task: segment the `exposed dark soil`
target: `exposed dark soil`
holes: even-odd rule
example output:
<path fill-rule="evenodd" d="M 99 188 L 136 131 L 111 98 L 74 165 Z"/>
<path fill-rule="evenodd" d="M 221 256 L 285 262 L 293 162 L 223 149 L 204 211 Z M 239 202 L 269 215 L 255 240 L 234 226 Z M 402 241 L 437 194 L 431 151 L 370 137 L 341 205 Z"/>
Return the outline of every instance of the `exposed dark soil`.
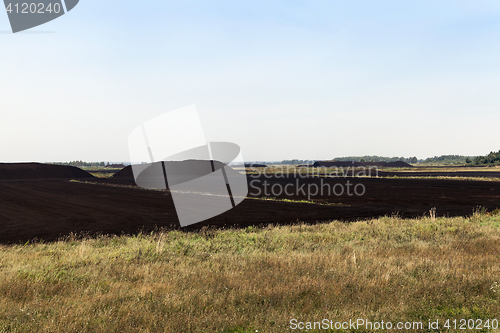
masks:
<path fill-rule="evenodd" d="M 500 172 L 496 171 L 448 171 L 450 172 L 442 171 L 444 172 L 438 171 L 432 171 L 426 172 L 428 171 L 410 172 L 391 172 L 379 171 L 378 174 L 380 176 L 387 176 L 410 177 L 475 177 L 496 178 L 500 178 Z"/>
<path fill-rule="evenodd" d="M 30 180 L 0 181 L 0 243 L 22 242 L 35 239 L 54 240 L 71 232 L 106 233 L 119 234 L 153 230 L 157 227 L 179 228 L 172 199 L 168 191 L 143 190 L 133 186 L 130 180 L 111 179 L 95 179 L 96 184 L 78 183 L 65 180 Z M 427 179 L 345 178 L 336 179 L 327 178 L 298 179 L 299 185 L 323 187 L 341 184 L 346 190 L 348 181 L 351 185 L 351 194 L 356 184 L 363 184 L 366 190 L 364 196 L 348 195 L 337 196 L 324 194 L 311 197 L 314 201 L 322 203 L 336 203 L 342 205 L 323 205 L 269 201 L 248 198 L 234 209 L 204 222 L 182 230 L 194 230 L 207 225 L 231 227 L 266 224 L 287 224 L 301 221 L 312 223 L 337 219 L 347 221 L 389 215 L 396 212 L 405 217 L 423 216 L 433 207 L 437 207 L 437 215 L 470 215 L 476 206 L 483 206 L 490 210 L 500 207 L 500 182 Z M 297 192 L 297 178 L 251 178 L 250 195 L 256 196 L 257 189 L 264 190 L 264 181 L 269 191 L 271 185 L 279 184 L 283 187 L 289 184 L 288 192 Z M 307 199 L 307 195 L 299 191 L 292 199 Z M 274 197 L 291 199 L 289 196 L 269 194 Z"/>
<path fill-rule="evenodd" d="M 112 177 L 112 178 L 119 179 L 125 179 L 132 180 L 133 182 L 134 178 L 132 168 L 131 166 L 126 166 L 126 167 L 115 173 Z"/>
<path fill-rule="evenodd" d="M 500 182 L 474 181 L 466 180 L 424 179 L 352 178 L 266 178 L 262 176 L 258 178 L 249 177 L 249 196 L 262 197 L 266 195 L 263 190 L 267 188 L 267 196 L 282 198 L 290 198 L 286 193 L 279 194 L 280 189 L 288 186 L 288 192 L 294 194 L 294 199 L 301 200 L 311 200 L 321 203 L 340 203 L 351 206 L 347 208 L 359 213 L 358 217 L 376 217 L 381 211 L 383 215 L 398 212 L 404 216 L 409 217 L 421 216 L 433 207 L 437 208 L 438 216 L 447 214 L 451 216 L 470 215 L 475 207 L 483 206 L 491 210 L 500 207 Z M 349 219 L 357 215 L 348 215 L 340 217 Z M 355 190 L 356 185 L 358 194 L 365 190 L 362 196 L 356 195 Z M 344 192 L 341 196 L 335 195 L 341 193 L 343 188 Z M 349 188 L 352 195 L 347 194 Z M 314 195 L 317 190 L 318 194 Z"/>

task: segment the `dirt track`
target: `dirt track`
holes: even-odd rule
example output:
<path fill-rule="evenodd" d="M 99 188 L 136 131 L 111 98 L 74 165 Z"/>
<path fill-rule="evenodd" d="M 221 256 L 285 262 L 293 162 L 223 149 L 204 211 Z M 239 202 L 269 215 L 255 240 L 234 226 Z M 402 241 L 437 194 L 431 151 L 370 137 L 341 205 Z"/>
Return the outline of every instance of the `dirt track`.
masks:
<path fill-rule="evenodd" d="M 141 229 L 152 230 L 156 227 L 179 227 L 172 200 L 168 192 L 149 191 L 131 187 L 115 187 L 104 184 L 107 180 L 101 185 L 78 183 L 61 180 L 33 180 L 31 181 L 0 181 L 0 242 L 9 243 L 37 239 L 54 240 L 71 232 L 112 233 L 134 233 Z M 317 196 L 312 199 L 322 202 L 342 203 L 344 206 L 329 206 L 248 199 L 231 211 L 190 228 L 196 229 L 204 225 L 231 226 L 241 226 L 274 223 L 293 223 L 297 221 L 314 222 L 335 219 L 350 220 L 387 215 L 397 212 L 406 217 L 421 216 L 431 208 L 437 207 L 437 215 L 469 215 L 477 205 L 485 206 L 490 210 L 500 207 L 500 182 L 415 179 L 369 179 L 352 178 L 323 180 L 332 184 L 339 182 L 344 183 L 349 180 L 352 184 L 363 183 L 366 188 L 365 196 Z M 291 178 L 281 179 L 262 179 L 272 184 L 295 184 L 296 180 Z M 321 179 L 308 179 L 307 182 L 320 184 Z M 301 194 L 295 199 L 306 199 Z M 250 188 L 250 193 L 256 193 L 255 189 Z"/>

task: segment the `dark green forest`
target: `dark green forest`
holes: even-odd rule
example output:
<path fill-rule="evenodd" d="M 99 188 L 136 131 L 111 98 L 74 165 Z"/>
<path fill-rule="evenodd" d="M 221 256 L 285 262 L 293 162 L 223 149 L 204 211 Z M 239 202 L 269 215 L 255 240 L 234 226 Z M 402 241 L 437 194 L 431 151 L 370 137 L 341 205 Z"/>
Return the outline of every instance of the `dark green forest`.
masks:
<path fill-rule="evenodd" d="M 425 159 L 419 163 L 426 164 L 450 165 L 462 165 L 473 160 L 475 158 L 471 156 L 453 155 L 440 155 L 442 156 L 437 156 Z"/>
<path fill-rule="evenodd" d="M 468 161 L 470 164 L 481 165 L 500 165 L 500 150 L 497 152 L 490 152 L 488 155 L 476 157 L 472 162 L 472 160 Z"/>

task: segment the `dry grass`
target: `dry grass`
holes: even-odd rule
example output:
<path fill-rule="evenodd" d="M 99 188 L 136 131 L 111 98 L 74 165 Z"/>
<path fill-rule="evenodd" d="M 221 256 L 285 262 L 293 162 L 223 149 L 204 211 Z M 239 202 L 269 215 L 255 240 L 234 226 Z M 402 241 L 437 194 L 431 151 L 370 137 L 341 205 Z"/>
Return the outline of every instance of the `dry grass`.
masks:
<path fill-rule="evenodd" d="M 89 172 L 91 175 L 97 178 L 110 178 L 115 174 L 113 173 L 94 172 Z"/>
<path fill-rule="evenodd" d="M 207 230 L 197 233 L 185 233 L 174 231 L 128 237 L 102 237 L 82 240 L 70 239 L 54 243 L 0 246 L 0 332 L 290 332 L 290 320 L 317 321 L 327 318 L 336 321 L 363 318 L 375 321 L 422 321 L 453 318 L 500 319 L 500 221 L 498 217 L 477 212 L 471 217 L 406 220 L 394 217 L 347 224 L 338 222 L 314 225 L 276 226 L 238 230 Z"/>

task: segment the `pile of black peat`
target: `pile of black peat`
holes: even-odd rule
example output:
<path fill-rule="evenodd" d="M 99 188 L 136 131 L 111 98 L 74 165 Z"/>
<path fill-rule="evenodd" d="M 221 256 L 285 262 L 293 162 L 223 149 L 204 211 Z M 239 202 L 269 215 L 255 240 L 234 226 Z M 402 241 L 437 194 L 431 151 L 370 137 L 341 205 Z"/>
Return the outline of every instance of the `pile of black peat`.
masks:
<path fill-rule="evenodd" d="M 161 188 L 164 183 L 166 188 L 170 185 L 178 184 L 204 176 L 223 168 L 227 169 L 227 165 L 219 161 L 205 160 L 186 160 L 184 161 L 169 161 L 135 165 L 135 169 L 133 171 L 132 166 L 127 166 L 113 175 L 110 180 L 123 183 L 129 183 L 133 182 L 142 187 L 149 188 Z M 165 174 L 170 178 L 169 184 L 165 183 Z M 172 182 L 173 178 L 176 181 Z M 134 171 L 136 174 L 134 178 Z"/>
<path fill-rule="evenodd" d="M 0 180 L 21 180 L 44 179 L 74 179 L 95 178 L 91 174 L 81 169 L 71 166 L 56 165 L 37 163 L 0 163 Z"/>
<path fill-rule="evenodd" d="M 313 167 L 367 167 L 390 168 L 412 168 L 413 166 L 403 161 L 387 162 L 365 162 L 343 161 L 318 161 L 313 164 Z"/>

